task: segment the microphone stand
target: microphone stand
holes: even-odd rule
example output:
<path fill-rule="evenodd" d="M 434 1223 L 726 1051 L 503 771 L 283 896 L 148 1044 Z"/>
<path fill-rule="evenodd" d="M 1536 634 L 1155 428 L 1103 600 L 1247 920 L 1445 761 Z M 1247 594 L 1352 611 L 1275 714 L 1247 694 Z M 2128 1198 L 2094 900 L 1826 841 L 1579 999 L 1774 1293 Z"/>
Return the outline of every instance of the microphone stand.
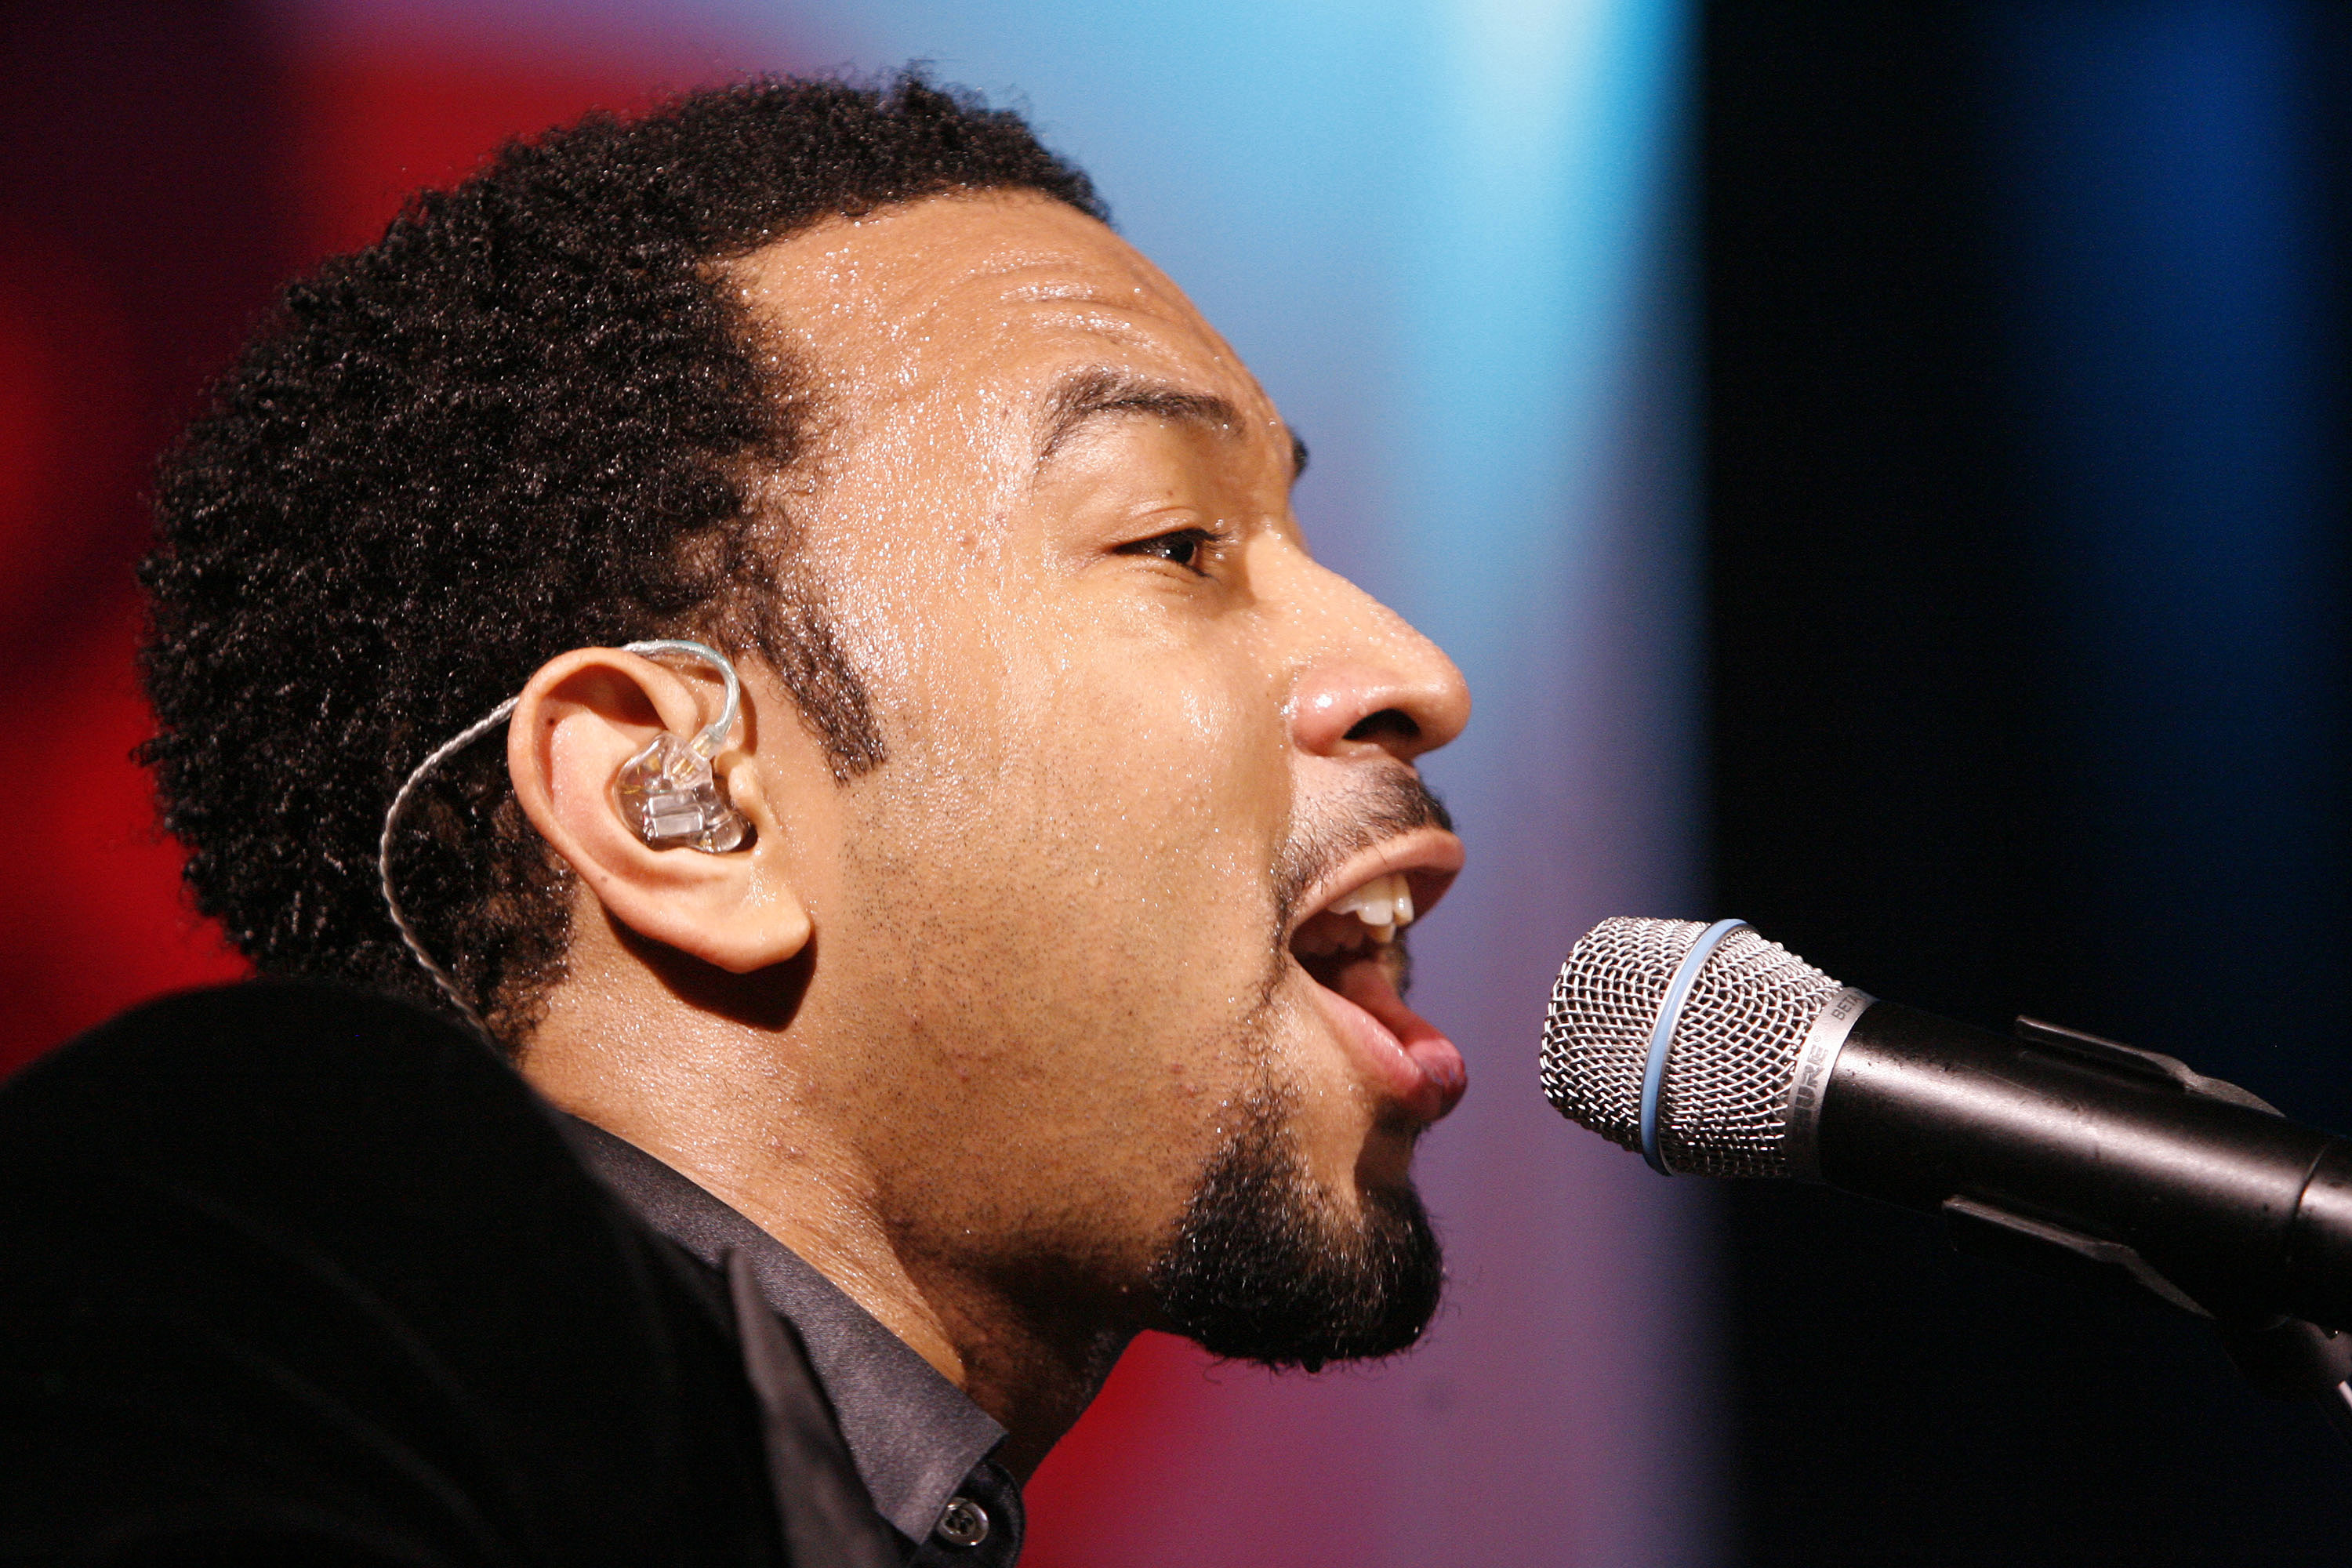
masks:
<path fill-rule="evenodd" d="M 1985 1204 L 1955 1198 L 1943 1206 L 1948 1240 L 1958 1251 L 2111 1292 L 2118 1284 L 2213 1321 L 2223 1348 L 2242 1376 L 2258 1390 L 2279 1398 L 2316 1400 L 2332 1428 L 2352 1447 L 2352 1335 L 2294 1319 L 2282 1319 L 2257 1329 L 2220 1319 L 2158 1273 L 2131 1248 L 2005 1213 Z"/>
<path fill-rule="evenodd" d="M 2225 1351 L 2242 1376 L 2258 1390 L 2278 1398 L 2316 1400 L 2330 1426 L 2352 1447 L 2352 1334 L 2294 1319 L 2279 1319 L 2255 1329 L 2217 1315 L 2153 1268 L 2129 1246 L 2077 1233 L 1979 1201 L 1953 1197 L 1943 1205 L 1948 1238 L 1957 1250 L 2100 1288 L 2122 1284 L 2212 1321 Z M 2236 1086 L 2196 1077 L 2173 1059 L 2027 1017 L 2015 1020 L 2015 1035 L 2032 1044 L 2126 1055 L 2193 1080 L 2189 1092 L 2213 1093 L 2276 1114 L 2275 1110 Z"/>
<path fill-rule="evenodd" d="M 2315 1398 L 2330 1425 L 2348 1444 L 2352 1444 L 2352 1336 L 2297 1320 L 2285 1320 L 2266 1329 L 2255 1331 L 2216 1323 L 2223 1347 L 2243 1377 L 2263 1392 L 2283 1398 Z"/>
<path fill-rule="evenodd" d="M 2352 1444 L 2352 1380 L 2337 1384 L 2322 1397 L 2323 1412 L 2331 1426 L 2348 1444 Z"/>

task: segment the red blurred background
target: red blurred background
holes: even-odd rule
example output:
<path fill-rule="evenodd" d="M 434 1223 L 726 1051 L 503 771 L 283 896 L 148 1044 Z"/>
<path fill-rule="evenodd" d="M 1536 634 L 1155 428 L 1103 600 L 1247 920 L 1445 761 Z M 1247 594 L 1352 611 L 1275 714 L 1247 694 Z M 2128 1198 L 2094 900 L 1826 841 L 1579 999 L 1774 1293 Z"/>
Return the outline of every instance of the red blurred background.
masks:
<path fill-rule="evenodd" d="M 131 755 L 152 723 L 133 671 L 142 613 L 133 569 L 147 542 L 151 468 L 285 281 L 326 256 L 371 242 L 413 189 L 458 180 L 499 143 L 600 108 L 624 111 L 712 73 L 709 62 L 437 49 L 415 40 L 289 26 L 285 14 L 258 6 L 107 2 L 0 9 L 0 727 L 17 758 L 0 781 L 0 986 L 13 1003 L 0 1028 L 0 1074 L 130 1005 L 172 989 L 236 978 L 247 966 L 182 897 L 178 849 L 154 828 L 150 782 Z M 1031 1564 L 1071 1563 L 1148 1505 L 1140 1485 L 1207 1433 L 1194 1417 L 1213 1390 L 1197 1352 L 1155 1335 L 1129 1357 L 1104 1396 L 1031 1487 Z"/>
<path fill-rule="evenodd" d="M 141 614 L 132 570 L 147 539 L 150 468 L 284 281 L 321 258 L 374 238 L 410 189 L 458 179 L 499 142 L 600 107 L 627 110 L 664 84 L 658 70 L 548 58 L 487 59 L 285 26 L 282 16 L 231 5 L 110 4 L 9 8 L 0 50 L 0 616 L 11 679 L 0 687 L 0 722 L 25 761 L 0 776 L 0 809 L 16 828 L 0 841 L 0 980 L 16 1004 L 0 1032 L 0 1071 L 140 999 L 176 987 L 237 976 L 244 966 L 180 895 L 177 849 L 154 831 L 149 783 L 130 755 L 150 725 L 132 672 Z"/>

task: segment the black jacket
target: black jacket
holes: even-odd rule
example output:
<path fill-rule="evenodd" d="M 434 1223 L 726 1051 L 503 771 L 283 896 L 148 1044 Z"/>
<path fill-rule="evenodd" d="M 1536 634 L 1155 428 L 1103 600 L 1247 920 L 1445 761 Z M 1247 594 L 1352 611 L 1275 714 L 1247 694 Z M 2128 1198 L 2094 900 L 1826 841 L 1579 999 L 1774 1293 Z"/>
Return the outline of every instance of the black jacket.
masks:
<path fill-rule="evenodd" d="M 740 1277 L 733 1282 L 642 1227 L 580 1166 L 546 1106 L 478 1038 L 404 1004 L 324 984 L 265 983 L 180 995 L 137 1010 L 61 1048 L 0 1088 L 0 1563 L 137 1563 L 882 1565 L 898 1553 L 866 1498 L 796 1341 Z"/>

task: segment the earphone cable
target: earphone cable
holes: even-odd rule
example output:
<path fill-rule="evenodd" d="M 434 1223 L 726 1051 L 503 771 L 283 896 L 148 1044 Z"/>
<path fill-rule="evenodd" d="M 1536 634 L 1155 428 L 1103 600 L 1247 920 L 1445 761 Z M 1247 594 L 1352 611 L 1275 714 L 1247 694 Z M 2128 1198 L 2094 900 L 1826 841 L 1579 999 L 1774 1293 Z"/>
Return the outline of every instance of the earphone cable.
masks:
<path fill-rule="evenodd" d="M 520 699 L 513 697 L 432 752 L 407 775 L 387 810 L 379 843 L 379 878 L 382 895 L 392 921 L 413 957 L 469 1022 L 488 1038 L 490 1033 L 485 1020 L 459 989 L 453 976 L 430 953 L 400 904 L 391 867 L 392 845 L 401 818 L 415 789 L 446 760 L 508 720 Z M 625 644 L 622 651 L 649 658 L 667 654 L 691 657 L 712 668 L 723 679 L 724 694 L 720 714 L 690 744 L 697 754 L 708 760 L 723 747 L 740 714 L 740 686 L 731 661 L 707 644 L 685 639 L 656 639 Z"/>
<path fill-rule="evenodd" d="M 444 761 L 509 719 L 520 700 L 510 697 L 494 710 L 435 750 L 406 777 L 386 813 L 379 847 L 379 871 L 382 894 L 392 921 L 413 957 L 461 1012 L 487 1037 L 489 1032 L 486 1022 L 459 990 L 454 978 L 428 952 L 402 908 L 397 895 L 390 859 L 394 837 L 400 819 L 415 788 Z"/>

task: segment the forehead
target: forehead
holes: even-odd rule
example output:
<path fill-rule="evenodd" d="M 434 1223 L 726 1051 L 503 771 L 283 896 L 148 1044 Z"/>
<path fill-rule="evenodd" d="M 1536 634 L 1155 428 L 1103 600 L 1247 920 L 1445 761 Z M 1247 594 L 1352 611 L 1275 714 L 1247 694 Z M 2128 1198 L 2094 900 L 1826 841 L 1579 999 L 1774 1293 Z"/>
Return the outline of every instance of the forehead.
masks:
<path fill-rule="evenodd" d="M 1001 404 L 1007 395 L 1034 392 L 1075 364 L 1158 375 L 1236 405 L 1248 423 L 1275 422 L 1272 407 L 1229 348 L 1175 285 L 1134 247 L 1088 216 L 1032 192 L 960 194 L 930 198 L 853 219 L 834 219 L 778 242 L 737 263 L 732 270 L 755 314 L 793 342 L 828 403 L 849 411 L 877 404 L 975 397 Z"/>

